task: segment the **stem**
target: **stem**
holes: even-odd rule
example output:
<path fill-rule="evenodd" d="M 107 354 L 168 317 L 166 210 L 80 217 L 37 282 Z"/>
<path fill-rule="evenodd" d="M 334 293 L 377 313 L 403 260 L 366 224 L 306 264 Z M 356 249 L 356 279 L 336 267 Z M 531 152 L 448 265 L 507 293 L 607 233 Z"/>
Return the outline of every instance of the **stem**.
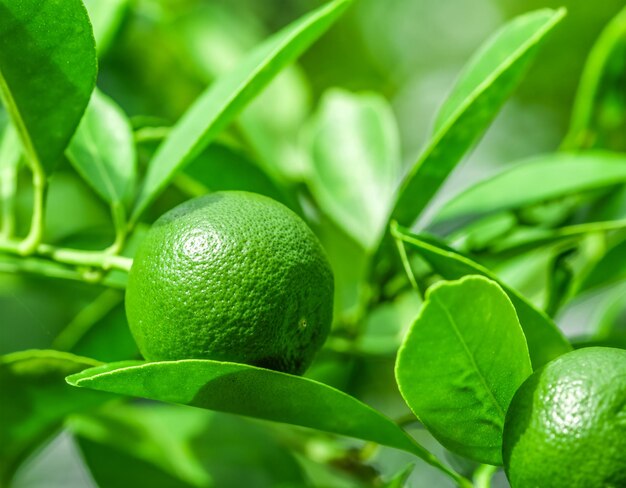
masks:
<path fill-rule="evenodd" d="M 418 294 L 423 301 L 424 299 L 424 295 L 417 282 L 414 275 L 409 262 L 405 247 L 403 242 L 399 240 L 394 238 L 395 243 L 403 265 L 405 272 L 413 288 Z"/>
<path fill-rule="evenodd" d="M 2 203 L 2 227 L 0 231 L 0 235 L 5 239 L 9 239 L 13 238 L 15 230 L 15 199 L 17 180 L 17 168 L 13 166 L 4 168 L 0 176 L 0 199 Z"/>
<path fill-rule="evenodd" d="M 107 252 L 97 251 L 87 251 L 56 247 L 42 243 L 37 249 L 37 253 L 61 263 L 81 266 L 96 267 L 106 271 L 113 269 L 117 269 L 129 272 L 133 259 L 122 256 L 114 255 Z"/>
<path fill-rule="evenodd" d="M 52 344 L 53 348 L 61 350 L 70 351 L 85 335 L 92 327 L 110 313 L 123 299 L 123 294 L 116 290 L 108 289 L 102 293 L 92 302 L 81 310 L 74 318 L 60 333 L 55 339 Z"/>
<path fill-rule="evenodd" d="M 144 127 L 135 131 L 134 134 L 135 142 L 138 144 L 148 142 L 158 142 L 166 138 L 171 131 L 171 127 Z"/>
<path fill-rule="evenodd" d="M 115 232 L 115 241 L 105 252 L 112 255 L 117 254 L 121 252 L 125 244 L 128 230 L 127 225 L 126 212 L 124 206 L 121 202 L 117 201 L 111 204 L 111 211 Z"/>
<path fill-rule="evenodd" d="M 41 242 L 43 234 L 45 206 L 45 201 L 47 186 L 46 176 L 39 164 L 35 165 L 31 164 L 31 168 L 33 175 L 33 186 L 34 194 L 33 211 L 30 230 L 27 236 L 18 246 L 18 253 L 23 256 L 27 256 L 34 253 Z"/>
<path fill-rule="evenodd" d="M 495 466 L 483 464 L 476 469 L 474 473 L 473 478 L 474 488 L 490 488 L 492 479 L 497 472 L 499 468 Z"/>

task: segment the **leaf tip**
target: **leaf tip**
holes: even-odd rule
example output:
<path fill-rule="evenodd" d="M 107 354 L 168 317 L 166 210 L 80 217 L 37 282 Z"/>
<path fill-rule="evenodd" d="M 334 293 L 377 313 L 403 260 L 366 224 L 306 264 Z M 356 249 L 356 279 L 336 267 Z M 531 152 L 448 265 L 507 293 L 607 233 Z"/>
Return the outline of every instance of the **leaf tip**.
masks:
<path fill-rule="evenodd" d="M 65 378 L 66 383 L 71 386 L 78 387 L 80 387 L 81 373 L 76 373 L 78 374 L 73 374 L 66 377 Z"/>

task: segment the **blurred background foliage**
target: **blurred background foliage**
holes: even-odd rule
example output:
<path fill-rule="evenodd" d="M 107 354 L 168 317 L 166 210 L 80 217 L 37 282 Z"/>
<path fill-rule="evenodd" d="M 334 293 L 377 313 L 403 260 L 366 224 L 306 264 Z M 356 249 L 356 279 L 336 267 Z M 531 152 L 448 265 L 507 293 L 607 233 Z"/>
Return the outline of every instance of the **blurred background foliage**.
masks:
<path fill-rule="evenodd" d="M 429 222 L 441 205 L 455 193 L 523 158 L 557 150 L 566 137 L 584 64 L 601 31 L 624 5 L 623 0 L 584 1 L 504 0 L 358 0 L 341 20 L 294 65 L 280 74 L 225 133 L 182 173 L 149 211 L 147 223 L 184 199 L 218 189 L 245 189 L 267 194 L 307 217 L 327 248 L 337 276 L 336 331 L 308 375 L 341 388 L 397 419 L 408 413 L 393 380 L 394 354 L 405 330 L 421 305 L 403 277 L 387 281 L 385 290 L 367 290 L 364 281 L 371 244 L 378 236 L 362 232 L 365 221 L 378 233 L 397 180 L 415 160 L 432 127 L 434 116 L 464 64 L 477 47 L 509 18 L 537 8 L 567 6 L 568 15 L 543 48 L 523 82 L 471 156 L 454 173 L 417 226 L 441 234 L 479 257 L 488 228 L 497 235 L 511 225 L 506 217 L 455 233 Z M 448 481 L 421 463 L 411 470 L 412 457 L 385 447 L 369 452 L 361 442 L 209 412 L 148 403 L 111 404 L 96 414 L 71 417 L 60 434 L 30 457 L 17 474 L 14 485 L 34 487 L 219 486 L 289 487 L 296 486 L 399 486 L 410 471 L 414 486 L 450 486 Z M 263 38 L 323 2 L 301 0 L 87 0 L 99 51 L 98 87 L 117 102 L 131 118 L 142 167 L 168 130 L 210 81 L 226 71 Z M 107 362 L 135 357 L 137 352 L 126 327 L 122 290 L 11 273 L 10 264 L 0 266 L 0 355 L 31 348 L 57 348 Z M 101 250 L 114 240 L 107 208 L 66 162 L 51 178 L 45 241 Z M 625 275 L 615 272 L 607 292 L 605 277 L 595 289 L 592 275 L 583 288 L 589 290 L 562 308 L 555 306 L 559 323 L 582 343 L 606 340 L 626 346 Z M 486 252 L 483 257 L 504 279 L 544 306 L 558 285 L 553 278 L 585 264 L 584 256 L 612 246 L 591 235 L 573 256 L 565 249 L 547 246 L 505 261 Z M 576 196 L 523 210 L 524 221 L 560 224 L 626 218 L 626 191 L 595 197 L 596 204 L 580 208 Z M 607 101 L 604 117 L 616 128 L 603 139 L 573 144 L 625 152 L 624 97 Z M 414 434 L 461 472 L 470 475 L 475 466 L 445 451 L 418 425 Z M 27 177 L 20 177 L 18 222 L 28 223 L 31 196 Z M 614 56 L 616 83 L 626 87 L 626 53 Z M 371 164 L 385 167 L 385 182 L 365 169 Z M 610 252 L 617 256 L 624 253 L 623 232 Z M 348 192 L 338 200 L 327 181 Z M 366 160 L 360 172 L 349 164 Z M 496 476 L 496 486 L 507 486 L 502 476 Z M 417 274 L 425 264 L 415 261 Z"/>

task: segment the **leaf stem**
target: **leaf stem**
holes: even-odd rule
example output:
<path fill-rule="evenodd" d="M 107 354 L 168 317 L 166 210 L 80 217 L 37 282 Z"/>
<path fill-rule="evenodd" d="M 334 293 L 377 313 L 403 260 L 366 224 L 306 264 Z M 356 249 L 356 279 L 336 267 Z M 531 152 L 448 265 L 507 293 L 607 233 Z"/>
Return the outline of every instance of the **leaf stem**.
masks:
<path fill-rule="evenodd" d="M 37 253 L 42 256 L 48 257 L 55 261 L 66 264 L 81 266 L 86 266 L 99 268 L 105 271 L 113 269 L 117 269 L 125 271 L 129 271 L 132 264 L 132 259 L 125 257 L 112 254 L 107 251 L 87 251 L 57 247 L 46 244 L 40 244 L 37 249 Z"/>
<path fill-rule="evenodd" d="M 45 173 L 39 164 L 30 164 L 33 176 L 33 188 L 34 194 L 33 209 L 30 230 L 27 236 L 18 246 L 18 253 L 23 256 L 34 254 L 41 241 L 43 235 L 45 206 L 45 202 L 47 190 L 47 182 Z"/>
<path fill-rule="evenodd" d="M 47 244 L 39 244 L 32 254 L 36 254 L 40 256 L 49 258 L 56 262 L 68 265 L 98 268 L 103 271 L 108 271 L 114 269 L 120 270 L 128 272 L 132 264 L 132 259 L 127 257 L 112 254 L 108 251 L 88 251 L 58 247 Z M 21 247 L 24 242 L 8 241 L 0 241 L 0 251 L 21 255 Z"/>
<path fill-rule="evenodd" d="M 5 239 L 9 239 L 13 238 L 15 231 L 15 198 L 17 182 L 17 168 L 13 166 L 4 168 L 0 174 L 0 200 L 2 208 L 2 225 L 0 231 L 0 236 Z"/>
<path fill-rule="evenodd" d="M 59 334 L 54 340 L 52 344 L 53 348 L 66 351 L 72 350 L 94 325 L 112 311 L 123 299 L 123 293 L 114 289 L 107 289 L 99 295 L 96 299 L 81 310 L 74 318 Z"/>
<path fill-rule="evenodd" d="M 478 467 L 474 472 L 473 479 L 473 488 L 490 488 L 492 479 L 495 474 L 499 468 L 496 466 L 484 464 Z"/>
<path fill-rule="evenodd" d="M 105 252 L 112 255 L 117 254 L 121 252 L 125 244 L 128 230 L 127 224 L 126 213 L 123 203 L 119 201 L 116 201 L 111 204 L 111 211 L 115 232 L 115 241 Z"/>

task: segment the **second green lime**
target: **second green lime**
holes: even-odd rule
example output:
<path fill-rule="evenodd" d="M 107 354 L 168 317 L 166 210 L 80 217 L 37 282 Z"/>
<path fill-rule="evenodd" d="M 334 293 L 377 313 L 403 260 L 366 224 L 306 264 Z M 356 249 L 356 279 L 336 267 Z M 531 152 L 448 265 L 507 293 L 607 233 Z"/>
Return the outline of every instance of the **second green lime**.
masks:
<path fill-rule="evenodd" d="M 332 320 L 333 300 L 333 275 L 321 244 L 302 219 L 283 205 L 267 197 L 247 192 L 219 192 L 188 201 L 169 211 L 156 221 L 138 250 L 130 273 L 126 294 L 126 310 L 130 328 L 142 354 L 149 360 L 210 359 L 245 363 L 295 374 L 303 373 L 327 337 Z"/>

